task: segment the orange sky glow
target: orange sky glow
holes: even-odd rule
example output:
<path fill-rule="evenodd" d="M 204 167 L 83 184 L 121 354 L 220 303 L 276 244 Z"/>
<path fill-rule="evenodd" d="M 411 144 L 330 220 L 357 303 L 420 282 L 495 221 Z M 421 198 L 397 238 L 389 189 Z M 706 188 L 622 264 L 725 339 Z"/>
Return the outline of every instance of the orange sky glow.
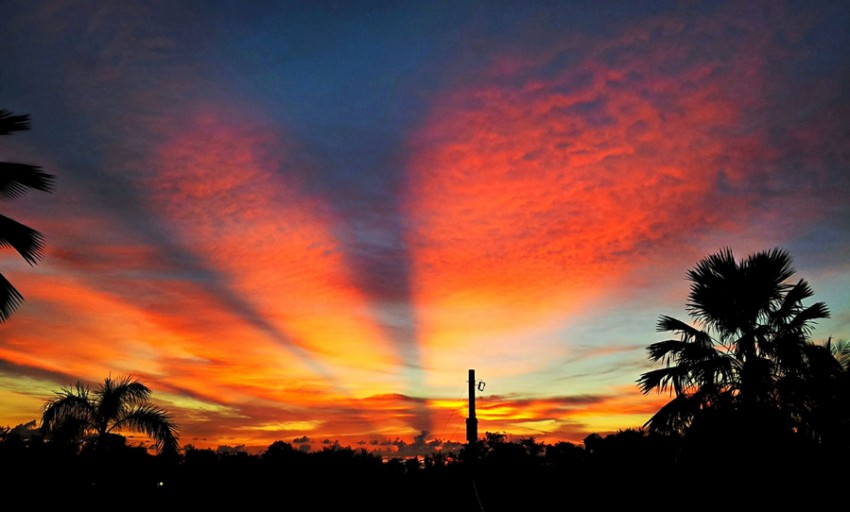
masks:
<path fill-rule="evenodd" d="M 25 295 L 25 303 L 0 330 L 0 427 L 38 420 L 43 401 L 61 387 L 127 373 L 140 378 L 181 427 L 181 444 L 262 448 L 279 439 L 318 448 L 336 443 L 389 451 L 464 441 L 468 368 L 487 384 L 478 394 L 479 430 L 553 443 L 640 427 L 669 397 L 641 394 L 634 382 L 650 368 L 645 347 L 660 338 L 654 323 L 662 313 L 685 318 L 686 270 L 707 253 L 730 245 L 738 256 L 776 246 L 788 247 L 801 274 L 833 311 L 813 338 L 850 337 L 850 267 L 846 260 L 850 146 L 843 123 L 850 111 L 847 56 L 830 54 L 833 21 L 848 15 L 781 3 L 694 5 L 641 10 L 603 23 L 604 7 L 588 8 L 583 23 L 536 8 L 508 23 L 485 9 L 446 28 L 426 6 L 397 6 L 352 17 L 295 13 L 248 13 L 232 21 L 222 5 L 200 19 L 175 6 L 171 21 L 139 2 L 127 14 L 106 5 L 78 10 L 56 1 L 50 10 L 20 3 L 4 24 L 12 50 L 26 48 L 28 60 L 0 51 L 5 108 L 33 115 L 33 130 L 0 140 L 2 158 L 38 164 L 57 177 L 56 191 L 3 203 L 4 213 L 46 234 L 45 258 L 33 267 L 8 250 L 0 255 L 3 273 Z M 384 15 L 409 29 L 433 19 L 425 42 L 384 26 Z M 59 78 L 43 80 L 27 63 L 49 55 Z M 88 36 L 53 56 L 70 34 L 83 30 Z M 344 43 L 347 33 L 371 35 Z"/>

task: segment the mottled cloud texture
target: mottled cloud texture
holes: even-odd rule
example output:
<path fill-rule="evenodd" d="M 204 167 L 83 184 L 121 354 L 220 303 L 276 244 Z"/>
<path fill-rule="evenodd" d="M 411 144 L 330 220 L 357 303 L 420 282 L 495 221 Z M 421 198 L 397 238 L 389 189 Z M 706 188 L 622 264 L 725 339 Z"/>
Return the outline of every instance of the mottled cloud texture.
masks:
<path fill-rule="evenodd" d="M 51 391 L 79 380 L 93 385 L 111 373 L 138 375 L 181 424 L 184 442 L 200 446 L 266 446 L 275 440 L 353 444 L 404 453 L 463 440 L 468 368 L 487 383 L 478 396 L 480 429 L 555 442 L 642 425 L 667 397 L 641 395 L 634 382 L 649 367 L 644 348 L 657 339 L 654 320 L 663 313 L 684 317 L 685 271 L 707 253 L 728 245 L 738 254 L 784 246 L 834 315 L 815 332 L 816 339 L 850 337 L 848 245 L 850 172 L 849 10 L 838 3 L 572 3 L 494 8 L 483 3 L 400 4 L 373 8 L 259 4 L 243 9 L 213 2 L 198 9 L 163 3 L 12 2 L 1 26 L 0 83 L 4 108 L 33 115 L 33 130 L 0 139 L 2 158 L 36 164 L 58 177 L 54 194 L 34 194 L 3 204 L 4 212 L 46 234 L 46 258 L 33 268 L 9 251 L 0 255 L 3 271 L 26 298 L 0 335 L 0 425 L 30 422 Z"/>

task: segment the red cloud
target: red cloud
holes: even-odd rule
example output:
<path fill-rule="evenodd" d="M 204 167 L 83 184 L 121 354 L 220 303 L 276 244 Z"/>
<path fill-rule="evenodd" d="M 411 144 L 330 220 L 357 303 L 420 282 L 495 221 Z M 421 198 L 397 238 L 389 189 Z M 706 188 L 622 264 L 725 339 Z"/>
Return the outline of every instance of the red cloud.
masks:
<path fill-rule="evenodd" d="M 769 37 L 742 21 L 726 18 L 727 25 L 696 21 L 692 27 L 672 19 L 656 19 L 613 40 L 574 40 L 540 56 L 528 56 L 523 66 L 497 64 L 485 79 L 437 97 L 427 122 L 409 141 L 407 212 L 411 220 L 410 244 L 413 249 L 417 307 L 425 343 L 445 349 L 473 336 L 488 336 L 530 328 L 574 313 L 595 298 L 594 293 L 646 264 L 651 255 L 663 255 L 669 262 L 691 257 L 701 235 L 719 228 L 736 230 L 754 208 L 748 184 L 770 170 L 759 170 L 756 163 L 770 160 L 777 154 L 765 142 L 765 131 L 747 116 L 762 108 Z M 576 56 L 568 66 L 558 67 L 556 56 L 570 52 Z M 736 33 L 726 41 L 717 40 L 720 29 Z"/>

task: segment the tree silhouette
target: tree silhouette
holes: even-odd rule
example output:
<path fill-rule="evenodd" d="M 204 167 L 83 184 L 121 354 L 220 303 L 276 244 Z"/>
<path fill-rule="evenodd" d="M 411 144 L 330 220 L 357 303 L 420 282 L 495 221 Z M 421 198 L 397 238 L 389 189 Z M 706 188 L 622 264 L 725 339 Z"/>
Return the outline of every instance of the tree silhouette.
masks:
<path fill-rule="evenodd" d="M 811 345 L 805 349 L 806 365 L 799 371 L 788 375 L 779 383 L 783 399 L 783 404 L 788 413 L 799 419 L 795 426 L 802 436 L 827 448 L 834 453 L 850 453 L 850 342 L 844 339 L 834 343 L 830 338 L 825 345 Z"/>
<path fill-rule="evenodd" d="M 96 389 L 92 390 L 78 382 L 73 388 L 67 387 L 55 393 L 55 397 L 47 401 L 43 407 L 42 428 L 45 434 L 56 440 L 78 440 L 90 445 L 95 449 L 107 449 L 114 444 L 119 431 L 142 432 L 154 440 L 158 453 L 175 454 L 178 449 L 178 429 L 166 411 L 152 404 L 150 400 L 151 390 L 136 379 L 127 376 L 116 379 L 108 377 Z"/>
<path fill-rule="evenodd" d="M 802 303 L 814 294 L 805 280 L 788 283 L 794 274 L 789 253 L 780 249 L 758 252 L 738 262 L 728 248 L 705 258 L 686 274 L 692 286 L 686 308 L 695 326 L 668 316 L 660 316 L 658 330 L 677 334 L 678 338 L 653 343 L 648 348 L 651 361 L 664 363 L 665 367 L 642 374 L 638 382 L 643 392 L 669 392 L 675 396 L 645 424 L 652 431 L 666 433 L 683 433 L 699 421 L 714 428 L 734 422 L 759 430 L 763 436 L 765 426 L 782 433 L 796 431 L 804 426 L 808 416 L 801 413 L 814 396 L 806 389 L 821 350 L 809 340 L 815 321 L 829 316 L 826 305 L 820 302 L 807 307 Z"/>
<path fill-rule="evenodd" d="M 40 167 L 25 164 L 9 162 L 0 162 L 0 199 L 14 199 L 24 194 L 30 189 L 51 192 L 53 184 L 53 176 L 42 171 Z M 31 265 L 35 265 L 42 255 L 43 243 L 43 234 L 0 214 L 0 246 L 13 248 Z M 23 301 L 23 295 L 0 273 L 0 322 L 5 322 Z M 16 131 L 30 130 L 29 115 L 13 115 L 10 111 L 3 109 L 0 112 L 0 135 L 9 135 Z"/>

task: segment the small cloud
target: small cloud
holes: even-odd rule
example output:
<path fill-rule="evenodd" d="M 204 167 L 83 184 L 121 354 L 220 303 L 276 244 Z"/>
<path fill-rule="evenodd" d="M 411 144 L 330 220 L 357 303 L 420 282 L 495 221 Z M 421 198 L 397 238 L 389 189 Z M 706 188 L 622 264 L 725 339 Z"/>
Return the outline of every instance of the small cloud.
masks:
<path fill-rule="evenodd" d="M 231 455 L 239 453 L 247 453 L 246 447 L 243 443 L 234 447 L 227 445 L 223 445 L 218 447 L 215 451 L 216 454 L 221 455 Z"/>
<path fill-rule="evenodd" d="M 429 433 L 430 432 L 426 430 L 422 430 L 420 434 L 414 437 L 414 446 L 424 446 L 425 444 L 425 439 Z"/>

